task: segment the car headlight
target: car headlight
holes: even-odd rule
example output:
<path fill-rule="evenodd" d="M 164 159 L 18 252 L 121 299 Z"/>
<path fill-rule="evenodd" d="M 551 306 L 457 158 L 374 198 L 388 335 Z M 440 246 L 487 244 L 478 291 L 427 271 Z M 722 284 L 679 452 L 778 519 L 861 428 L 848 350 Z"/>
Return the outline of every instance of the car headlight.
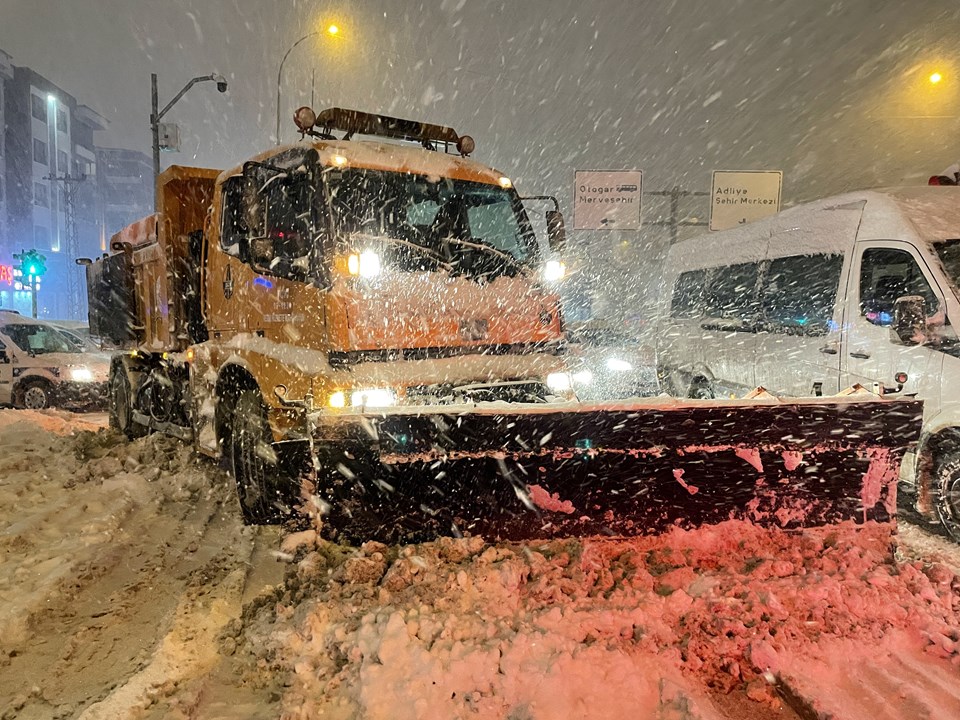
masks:
<path fill-rule="evenodd" d="M 351 393 L 351 405 L 354 407 L 365 407 L 369 408 L 388 407 L 396 405 L 396 394 L 392 390 L 384 388 L 357 389 Z"/>
<path fill-rule="evenodd" d="M 378 254 L 370 249 L 359 253 L 354 253 L 348 256 L 347 263 L 347 268 L 350 275 L 359 276 L 365 278 L 370 278 L 378 276 L 381 271 L 381 260 Z"/>
<path fill-rule="evenodd" d="M 593 380 L 593 373 L 588 369 L 584 369 L 572 374 L 572 379 L 576 384 L 585 385 L 591 384 Z"/>
<path fill-rule="evenodd" d="M 92 382 L 94 378 L 93 372 L 90 368 L 82 366 L 75 367 L 71 367 L 69 372 L 71 380 L 77 382 Z"/>
<path fill-rule="evenodd" d="M 628 372 L 633 370 L 633 365 L 626 361 L 616 358 L 610 358 L 606 360 L 606 368 L 613 372 Z"/>
<path fill-rule="evenodd" d="M 561 280 L 565 277 L 566 271 L 565 262 L 554 260 L 549 260 L 544 264 L 543 271 L 543 277 L 546 282 L 557 282 Z"/>
<path fill-rule="evenodd" d="M 563 372 L 547 374 L 546 383 L 549 389 L 558 392 L 565 392 L 571 390 L 571 377 L 569 373 Z"/>

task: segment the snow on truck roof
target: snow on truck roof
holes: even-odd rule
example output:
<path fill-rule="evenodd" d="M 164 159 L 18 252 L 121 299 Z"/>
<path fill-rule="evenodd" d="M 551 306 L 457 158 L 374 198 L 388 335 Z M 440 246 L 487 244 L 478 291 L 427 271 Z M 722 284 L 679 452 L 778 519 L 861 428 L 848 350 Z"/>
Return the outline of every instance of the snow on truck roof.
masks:
<path fill-rule="evenodd" d="M 361 140 L 317 140 L 280 146 L 261 153 L 249 159 L 259 162 L 267 162 L 272 158 L 287 151 L 312 147 L 319 153 L 321 165 L 330 166 L 339 166 L 415 174 L 439 178 L 448 178 L 490 184 L 499 186 L 503 173 L 470 159 L 438 151 L 428 150 L 417 146 Z M 243 166 L 239 165 L 219 175 L 218 183 L 242 173 Z M 335 162 L 334 157 L 344 158 L 346 162 L 339 160 Z"/>
<path fill-rule="evenodd" d="M 673 272 L 760 260 L 768 256 L 825 252 L 845 253 L 858 240 L 908 240 L 920 244 L 960 237 L 960 188 L 940 186 L 914 186 L 854 191 L 794 206 L 768 218 L 728 230 L 699 235 L 676 244 L 669 249 L 666 267 Z"/>

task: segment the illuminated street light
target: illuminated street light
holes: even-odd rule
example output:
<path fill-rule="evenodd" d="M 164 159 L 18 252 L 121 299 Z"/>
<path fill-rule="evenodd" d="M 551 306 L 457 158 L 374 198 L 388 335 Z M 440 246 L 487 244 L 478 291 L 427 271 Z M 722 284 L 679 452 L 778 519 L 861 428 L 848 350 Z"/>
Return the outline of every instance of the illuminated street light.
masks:
<path fill-rule="evenodd" d="M 938 72 L 933 72 L 929 77 L 929 81 L 933 84 L 939 83 L 942 79 L 942 75 Z"/>
<path fill-rule="evenodd" d="M 292 44 L 283 57 L 278 68 L 277 83 L 276 122 L 276 131 L 275 136 L 277 145 L 281 145 L 281 93 L 282 71 L 284 65 L 288 57 L 295 48 L 305 41 L 315 36 L 323 34 L 324 31 L 318 30 L 305 35 Z M 337 36 L 340 32 L 340 28 L 335 24 L 330 24 L 325 31 L 329 36 Z"/>

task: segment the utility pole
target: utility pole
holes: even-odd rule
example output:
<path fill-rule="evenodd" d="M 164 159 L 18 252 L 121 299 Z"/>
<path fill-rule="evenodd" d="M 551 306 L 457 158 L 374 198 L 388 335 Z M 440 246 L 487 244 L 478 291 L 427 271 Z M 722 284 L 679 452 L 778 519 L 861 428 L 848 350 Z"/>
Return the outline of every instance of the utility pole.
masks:
<path fill-rule="evenodd" d="M 82 285 L 79 275 L 79 269 L 73 261 L 79 256 L 79 237 L 76 218 L 76 195 L 80 185 L 87 180 L 86 174 L 74 175 L 67 173 L 62 175 L 48 175 L 43 178 L 56 184 L 57 188 L 62 191 L 62 196 L 64 200 L 64 208 L 66 231 L 66 254 L 69 260 L 66 272 L 68 282 L 67 286 L 70 312 L 74 313 L 75 318 L 77 311 L 85 304 L 81 293 Z"/>
<path fill-rule="evenodd" d="M 668 190 L 646 191 L 642 195 L 670 197 L 670 214 L 668 220 L 659 220 L 645 224 L 670 228 L 671 245 L 677 243 L 679 227 L 692 226 L 698 227 L 707 226 L 708 222 L 700 220 L 681 220 L 679 216 L 679 204 L 681 198 L 690 197 L 706 197 L 711 193 L 700 191 L 690 191 L 684 190 L 677 186 Z"/>

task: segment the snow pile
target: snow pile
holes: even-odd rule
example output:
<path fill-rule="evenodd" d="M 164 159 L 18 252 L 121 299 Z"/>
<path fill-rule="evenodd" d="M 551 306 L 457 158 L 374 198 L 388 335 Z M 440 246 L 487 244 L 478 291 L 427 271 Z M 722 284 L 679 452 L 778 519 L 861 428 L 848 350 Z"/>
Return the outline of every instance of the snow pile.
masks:
<path fill-rule="evenodd" d="M 358 550 L 319 541 L 311 530 L 288 538 L 283 551 L 296 560 L 284 584 L 247 611 L 232 638 L 248 657 L 247 675 L 291 671 L 292 683 L 282 700 L 285 720 L 315 718 L 459 718 L 652 717 L 680 707 L 692 717 L 722 717 L 716 702 L 734 691 L 771 710 L 781 702 L 775 691 L 786 671 L 812 661 L 831 640 L 842 640 L 862 649 L 865 663 L 883 643 L 908 643 L 933 663 L 960 665 L 960 579 L 944 565 L 894 561 L 889 527 L 844 525 L 792 534 L 760 529 L 744 522 L 730 522 L 696 531 L 674 530 L 664 536 L 626 540 L 591 539 L 492 545 L 475 538 L 397 547 L 368 543 Z"/>

